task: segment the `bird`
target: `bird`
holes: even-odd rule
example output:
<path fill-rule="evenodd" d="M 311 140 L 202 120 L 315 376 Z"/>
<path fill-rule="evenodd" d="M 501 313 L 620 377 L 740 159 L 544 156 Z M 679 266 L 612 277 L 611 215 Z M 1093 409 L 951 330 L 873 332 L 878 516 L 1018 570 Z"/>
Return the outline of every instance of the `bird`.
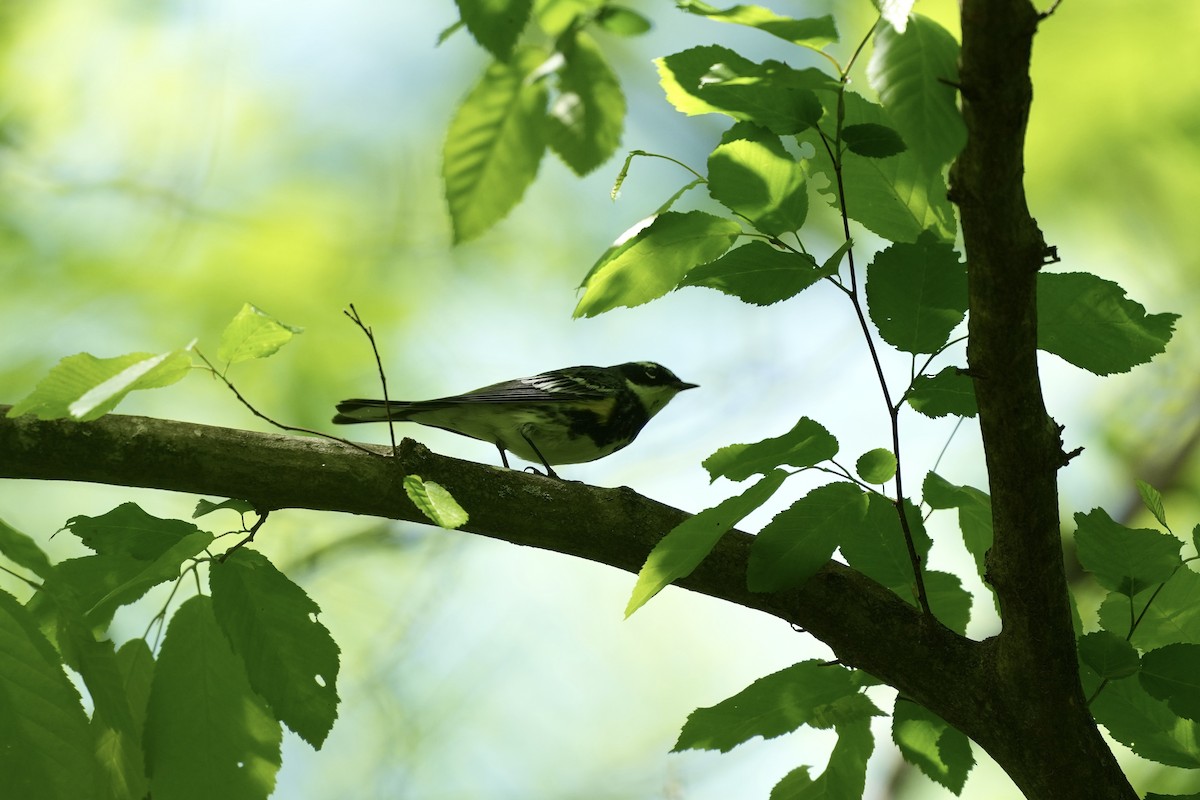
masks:
<path fill-rule="evenodd" d="M 507 452 L 533 463 L 540 463 L 550 477 L 558 478 L 551 465 L 584 463 L 603 458 L 631 444 L 649 420 L 680 392 L 698 387 L 678 378 L 672 371 L 657 363 L 642 360 L 607 367 L 575 366 L 493 384 L 458 395 L 417 402 L 350 399 L 337 403 L 333 424 L 408 421 L 445 430 L 496 445 L 505 468 L 510 468 Z"/>

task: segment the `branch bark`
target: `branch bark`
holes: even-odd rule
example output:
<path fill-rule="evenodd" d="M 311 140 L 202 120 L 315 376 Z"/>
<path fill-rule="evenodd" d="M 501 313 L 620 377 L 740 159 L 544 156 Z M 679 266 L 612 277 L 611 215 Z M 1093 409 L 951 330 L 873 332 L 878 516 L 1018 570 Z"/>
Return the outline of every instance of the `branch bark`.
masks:
<path fill-rule="evenodd" d="M 952 197 L 959 207 L 969 275 L 969 365 L 974 382 L 992 497 L 994 541 L 988 560 L 988 578 L 999 599 L 1004 631 L 995 639 L 994 697 L 997 728 L 972 737 L 992 755 L 1029 798 L 1136 798 L 1088 711 L 1080 686 L 1060 537 L 1057 473 L 1066 463 L 1058 428 L 1045 410 L 1037 364 L 1036 278 L 1049 254 L 1041 232 L 1028 209 L 1023 185 L 1025 132 L 1032 98 L 1030 70 L 1033 37 L 1042 18 L 1028 0 L 961 0 L 962 40 L 960 79 L 968 141 L 951 172 Z"/>

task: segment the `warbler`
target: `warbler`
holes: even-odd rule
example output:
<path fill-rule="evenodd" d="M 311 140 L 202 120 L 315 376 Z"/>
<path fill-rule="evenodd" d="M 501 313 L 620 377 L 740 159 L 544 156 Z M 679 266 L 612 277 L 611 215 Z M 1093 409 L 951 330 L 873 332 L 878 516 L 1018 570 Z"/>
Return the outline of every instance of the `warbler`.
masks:
<path fill-rule="evenodd" d="M 507 452 L 545 467 L 548 475 L 558 478 L 551 466 L 595 461 L 631 444 L 649 420 L 679 392 L 698 386 L 681 380 L 670 370 L 654 362 L 631 362 L 608 367 L 576 366 L 486 386 L 460 395 L 416 402 L 349 399 L 338 403 L 335 424 L 396 421 L 411 421 L 494 444 L 499 450 L 502 463 L 508 469 Z"/>

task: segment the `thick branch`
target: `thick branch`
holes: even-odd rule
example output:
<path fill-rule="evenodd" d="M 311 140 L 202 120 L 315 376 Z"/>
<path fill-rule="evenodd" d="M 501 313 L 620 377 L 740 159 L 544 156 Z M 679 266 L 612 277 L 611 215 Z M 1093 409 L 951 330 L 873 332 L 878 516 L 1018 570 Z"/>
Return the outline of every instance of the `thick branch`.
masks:
<path fill-rule="evenodd" d="M 0 477 L 95 482 L 249 500 L 262 509 L 305 508 L 426 522 L 402 490 L 402 476 L 413 473 L 445 485 L 471 515 L 466 530 L 517 544 L 547 549 L 637 573 L 657 540 L 689 515 L 624 488 L 604 489 L 439 456 L 410 440 L 402 441 L 397 458 L 373 455 L 333 442 L 113 414 L 88 424 L 2 417 L 8 407 L 0 406 Z M 752 536 L 732 530 L 693 574 L 678 583 L 685 588 L 779 617 L 803 628 L 830 646 L 843 662 L 868 671 L 969 732 L 978 727 L 988 683 L 979 668 L 981 645 L 959 637 L 875 582 L 832 560 L 801 589 L 771 594 L 749 592 L 745 578 Z"/>
<path fill-rule="evenodd" d="M 1029 71 L 1033 37 L 1040 17 L 1028 0 L 962 0 L 961 84 L 968 143 L 952 169 L 952 195 L 959 206 L 969 272 L 969 364 L 974 383 L 990 481 L 995 538 L 988 562 L 988 579 L 998 593 L 1004 630 L 996 642 L 996 703 L 1008 709 L 1009 727 L 980 742 L 1030 798 L 1131 798 L 1135 796 L 1092 721 L 1080 689 L 1060 539 L 1057 472 L 1065 463 L 1058 430 L 1043 403 L 1037 360 L 1036 278 L 1047 253 L 1042 234 L 1028 210 L 1023 185 L 1025 132 L 1032 96 Z"/>

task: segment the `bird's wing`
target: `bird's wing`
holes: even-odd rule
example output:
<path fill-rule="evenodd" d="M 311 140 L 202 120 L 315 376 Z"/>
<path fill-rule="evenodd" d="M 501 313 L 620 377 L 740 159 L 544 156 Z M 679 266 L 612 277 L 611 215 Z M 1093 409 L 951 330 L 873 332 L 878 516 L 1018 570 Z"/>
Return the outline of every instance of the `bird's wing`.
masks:
<path fill-rule="evenodd" d="M 611 395 L 613 390 L 620 387 L 618 382 L 604 373 L 589 370 L 585 377 L 575 367 L 494 384 L 459 395 L 413 404 L 427 408 L 479 403 L 510 403 L 533 404 L 549 402 L 574 402 L 603 399 Z"/>

